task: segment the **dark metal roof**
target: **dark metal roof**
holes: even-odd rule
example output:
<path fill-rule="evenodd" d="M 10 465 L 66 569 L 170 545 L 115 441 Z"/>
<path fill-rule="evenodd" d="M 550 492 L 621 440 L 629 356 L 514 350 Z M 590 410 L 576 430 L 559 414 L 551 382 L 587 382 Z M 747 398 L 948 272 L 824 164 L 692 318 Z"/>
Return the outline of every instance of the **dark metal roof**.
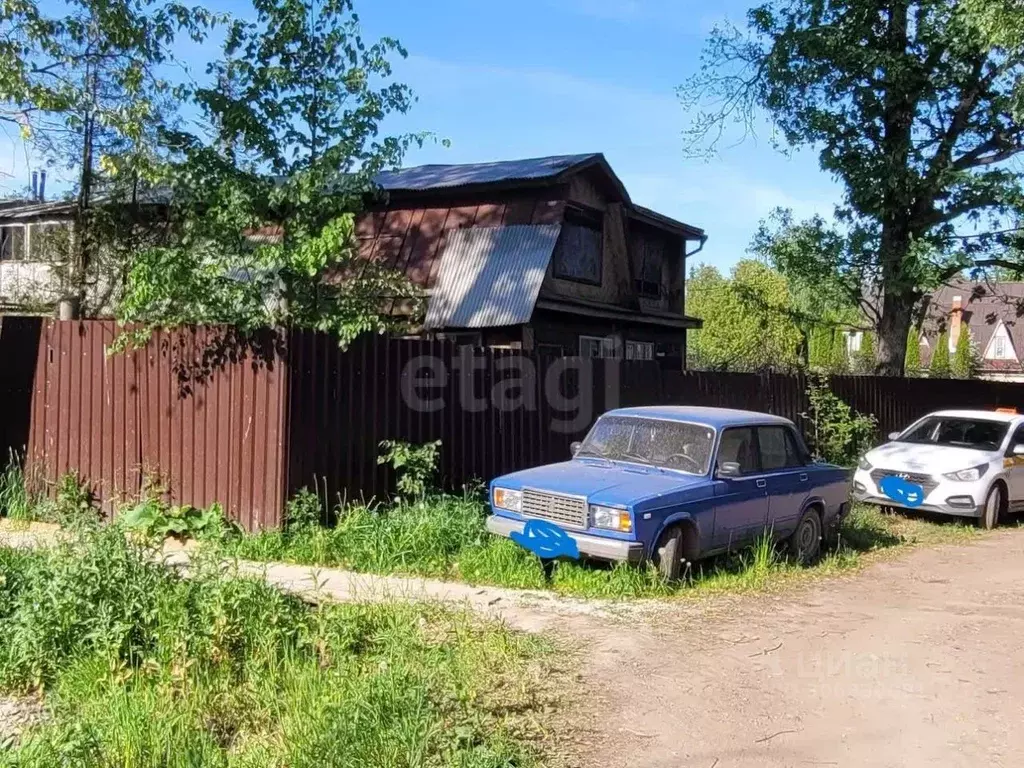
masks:
<path fill-rule="evenodd" d="M 644 206 L 633 204 L 630 212 L 633 217 L 658 227 L 671 229 L 680 233 L 690 239 L 707 239 L 704 230 L 676 220 Z"/>
<path fill-rule="evenodd" d="M 425 328 L 480 328 L 521 324 L 529 322 L 561 228 L 559 224 L 547 225 L 516 225 L 487 228 L 469 228 L 453 231 L 442 256 L 439 276 L 430 299 L 425 321 Z"/>
<path fill-rule="evenodd" d="M 604 158 L 600 153 L 591 153 L 472 164 L 437 165 L 426 165 L 384 172 L 377 175 L 375 180 L 385 191 L 422 191 L 485 184 L 494 184 L 555 178 L 568 171 Z"/>

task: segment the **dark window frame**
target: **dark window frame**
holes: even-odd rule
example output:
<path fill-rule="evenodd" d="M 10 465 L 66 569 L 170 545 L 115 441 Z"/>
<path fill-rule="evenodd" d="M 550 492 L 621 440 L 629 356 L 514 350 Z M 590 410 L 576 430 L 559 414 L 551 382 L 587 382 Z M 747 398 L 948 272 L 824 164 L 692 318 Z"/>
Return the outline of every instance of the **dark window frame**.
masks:
<path fill-rule="evenodd" d="M 663 232 L 655 232 L 645 227 L 639 227 L 630 237 L 630 247 L 639 252 L 631 255 L 636 273 L 634 280 L 634 288 L 640 297 L 650 299 L 661 299 L 666 295 L 667 289 L 665 285 L 665 271 L 667 260 L 670 256 L 670 237 Z M 656 241 L 661 243 L 661 248 L 659 252 L 658 277 L 657 281 L 646 279 L 648 249 L 645 244 Z"/>
<path fill-rule="evenodd" d="M 778 472 L 798 469 L 806 466 L 806 457 L 796 436 L 791 428 L 785 425 L 758 425 L 757 430 L 758 453 L 763 472 Z M 778 467 L 766 467 L 763 449 L 762 430 L 780 430 L 783 434 L 783 438 L 786 448 L 787 463 L 790 456 L 798 463 L 788 463 Z"/>
<path fill-rule="evenodd" d="M 752 443 L 752 452 L 756 465 L 752 470 L 744 471 L 741 465 L 741 469 L 740 475 L 745 477 L 758 475 L 763 473 L 761 458 L 758 428 L 755 424 L 750 426 L 738 426 L 728 427 L 722 430 L 718 440 L 714 461 L 715 472 L 717 472 L 720 466 L 722 445 L 726 437 L 730 432 L 747 430 L 751 433 Z"/>
<path fill-rule="evenodd" d="M 26 226 L 22 224 L 5 224 L 0 226 L 0 261 L 25 263 L 29 261 L 28 256 L 28 231 Z M 20 255 L 14 253 L 14 246 L 16 242 L 20 247 Z M 21 237 L 14 239 L 13 232 L 18 232 Z"/>
<path fill-rule="evenodd" d="M 603 285 L 604 239 L 603 218 L 599 212 L 581 207 L 574 206 L 566 208 L 563 220 L 563 232 L 556 243 L 552 259 L 552 275 L 557 279 L 595 286 Z M 559 269 L 559 259 L 563 242 L 563 238 L 566 225 L 590 229 L 599 235 L 599 250 L 597 260 L 597 278 L 590 278 L 569 274 Z"/>

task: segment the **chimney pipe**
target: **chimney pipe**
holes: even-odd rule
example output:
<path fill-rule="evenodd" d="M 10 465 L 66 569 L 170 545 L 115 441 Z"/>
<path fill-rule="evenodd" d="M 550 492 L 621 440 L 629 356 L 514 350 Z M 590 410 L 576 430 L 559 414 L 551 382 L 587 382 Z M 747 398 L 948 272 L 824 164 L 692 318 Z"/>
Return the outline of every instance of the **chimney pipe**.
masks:
<path fill-rule="evenodd" d="M 44 169 L 40 173 L 40 177 L 38 193 L 38 198 L 40 202 L 45 202 L 45 189 L 47 173 Z"/>
<path fill-rule="evenodd" d="M 33 200 L 38 200 L 38 171 L 33 171 L 31 175 L 31 192 Z"/>

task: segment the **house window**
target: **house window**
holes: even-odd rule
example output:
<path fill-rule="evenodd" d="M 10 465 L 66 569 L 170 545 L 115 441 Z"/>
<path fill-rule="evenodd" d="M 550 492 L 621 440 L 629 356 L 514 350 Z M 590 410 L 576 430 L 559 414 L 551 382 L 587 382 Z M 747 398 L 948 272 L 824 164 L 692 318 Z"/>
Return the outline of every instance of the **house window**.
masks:
<path fill-rule="evenodd" d="M 580 336 L 580 357 L 587 358 L 618 358 L 618 344 L 615 337 L 604 337 Z"/>
<path fill-rule="evenodd" d="M 997 335 L 994 341 L 994 354 L 996 359 L 1004 359 L 1006 356 L 1006 339 L 1001 335 Z"/>
<path fill-rule="evenodd" d="M 602 278 L 603 236 L 600 217 L 575 210 L 568 210 L 553 257 L 553 273 L 555 277 L 600 285 Z"/>
<path fill-rule="evenodd" d="M 651 235 L 644 232 L 637 232 L 632 236 L 633 253 L 635 272 L 635 283 L 638 294 L 645 297 L 660 298 L 663 292 L 663 268 L 667 247 L 665 238 Z"/>
<path fill-rule="evenodd" d="M 30 225 L 28 233 L 28 260 L 36 262 L 50 262 L 63 260 L 67 256 L 68 244 L 68 225 L 60 223 L 53 222 Z"/>
<path fill-rule="evenodd" d="M 862 342 L 862 333 L 858 331 L 846 332 L 847 351 L 850 354 L 858 353 L 860 351 Z"/>
<path fill-rule="evenodd" d="M 25 260 L 25 228 L 21 225 L 9 225 L 0 227 L 0 260 Z"/>
<path fill-rule="evenodd" d="M 627 340 L 625 344 L 625 359 L 630 360 L 635 360 L 650 361 L 654 359 L 654 344 L 651 342 L 644 342 Z"/>

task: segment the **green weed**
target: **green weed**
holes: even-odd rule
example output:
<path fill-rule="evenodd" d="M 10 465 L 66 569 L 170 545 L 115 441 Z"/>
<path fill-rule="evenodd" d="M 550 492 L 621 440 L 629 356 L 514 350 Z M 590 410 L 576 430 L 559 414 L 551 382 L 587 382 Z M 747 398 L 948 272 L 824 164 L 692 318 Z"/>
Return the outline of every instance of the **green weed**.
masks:
<path fill-rule="evenodd" d="M 23 469 L 18 456 L 12 453 L 5 469 L 0 476 L 0 517 L 6 517 L 12 520 L 25 521 L 32 519 L 34 502 L 27 490 Z"/>
<path fill-rule="evenodd" d="M 314 609 L 258 580 L 226 576 L 213 558 L 195 560 L 185 580 L 152 559 L 154 552 L 128 540 L 118 526 L 84 532 L 51 551 L 0 551 L 0 689 L 11 691 L 42 688 L 53 715 L 51 723 L 32 731 L 16 750 L 0 753 L 0 765 L 10 768 L 79 767 L 251 767 L 461 766 L 468 768 L 534 765 L 540 753 L 527 742 L 539 734 L 535 715 L 552 701 L 544 685 L 544 660 L 552 650 L 544 639 L 516 634 L 462 612 L 413 604 L 327 605 Z"/>
<path fill-rule="evenodd" d="M 413 503 L 374 507 L 356 506 L 338 510 L 338 524 L 331 529 L 309 524 L 228 539 L 224 552 L 244 559 L 282 561 L 344 568 L 363 572 L 408 574 L 523 589 L 550 589 L 566 595 L 603 598 L 634 598 L 761 590 L 797 579 L 842 572 L 860 565 L 869 553 L 903 545 L 962 541 L 976 535 L 975 528 L 956 522 L 886 515 L 872 507 L 856 507 L 841 526 L 838 549 L 825 553 L 817 565 L 802 569 L 783 557 L 767 536 L 748 549 L 697 563 L 679 583 L 667 584 L 653 567 L 558 561 L 547 574 L 538 559 L 519 545 L 485 532 L 486 507 L 472 494 L 461 497 L 435 496 Z"/>

